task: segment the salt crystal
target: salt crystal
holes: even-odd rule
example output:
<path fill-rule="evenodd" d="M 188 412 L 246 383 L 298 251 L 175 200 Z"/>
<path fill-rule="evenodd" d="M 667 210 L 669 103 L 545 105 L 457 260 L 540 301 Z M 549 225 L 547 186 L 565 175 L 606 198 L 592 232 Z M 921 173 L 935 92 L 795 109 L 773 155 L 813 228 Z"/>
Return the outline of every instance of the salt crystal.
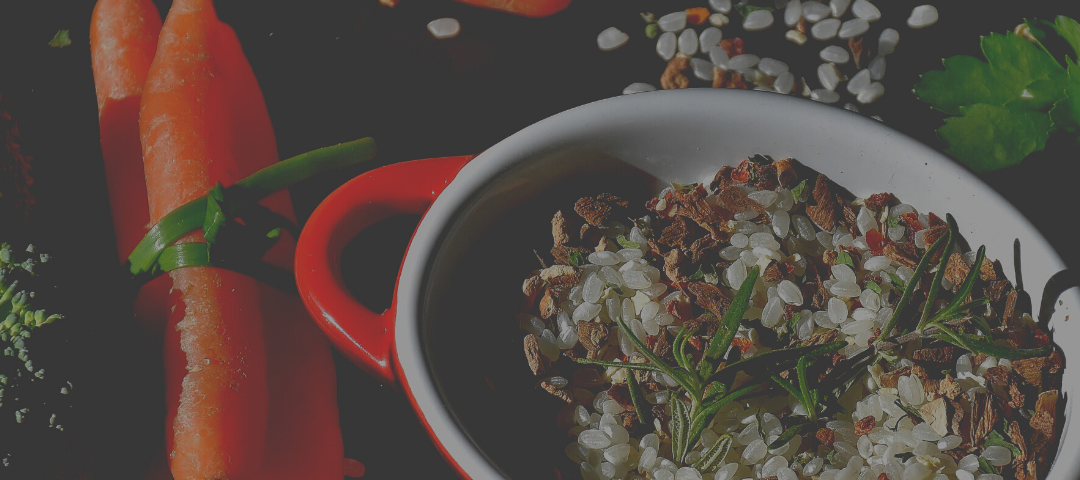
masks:
<path fill-rule="evenodd" d="M 782 318 L 783 312 L 783 301 L 777 297 L 769 300 L 763 309 L 761 315 L 761 322 L 763 326 L 771 328 L 777 325 Z"/>
<path fill-rule="evenodd" d="M 957 463 L 958 469 L 963 470 L 968 472 L 972 472 L 976 471 L 979 467 L 978 457 L 973 454 L 969 454 L 960 459 Z"/>
<path fill-rule="evenodd" d="M 591 449 L 602 449 L 611 445 L 611 439 L 605 434 L 599 430 L 589 429 L 581 432 L 578 437 L 578 443 Z"/>
<path fill-rule="evenodd" d="M 912 433 L 916 438 L 923 441 L 923 443 L 940 441 L 942 437 L 935 429 L 928 424 L 930 423 L 923 422 L 913 428 Z M 935 444 L 934 448 L 936 448 L 936 443 Z"/>
<path fill-rule="evenodd" d="M 759 63 L 760 59 L 758 56 L 751 54 L 743 54 L 731 58 L 728 62 L 728 69 L 742 72 L 747 71 L 755 66 Z"/>
<path fill-rule="evenodd" d="M 583 303 L 574 309 L 573 318 L 573 322 L 588 321 L 596 317 L 602 309 L 601 305 L 592 303 Z"/>
<path fill-rule="evenodd" d="M 787 211 L 779 210 L 772 214 L 772 223 L 773 233 L 779 238 L 786 238 L 790 230 L 790 217 Z"/>
<path fill-rule="evenodd" d="M 840 282 L 853 283 L 857 282 L 857 278 L 851 267 L 845 264 L 837 264 L 830 267 L 830 271 L 833 277 L 840 281 Z"/>
<path fill-rule="evenodd" d="M 848 306 L 843 300 L 834 297 L 829 299 L 827 306 L 828 318 L 834 324 L 839 324 L 844 322 L 848 317 Z"/>
<path fill-rule="evenodd" d="M 818 1 L 809 1 L 802 4 L 803 17 L 810 22 L 818 22 L 827 17 L 832 13 L 830 8 L 824 4 Z"/>
<path fill-rule="evenodd" d="M 729 58 L 725 50 L 721 47 L 717 45 L 708 48 L 707 50 L 710 60 L 714 65 L 723 69 L 728 69 Z"/>
<path fill-rule="evenodd" d="M 789 27 L 794 27 L 802 17 L 803 10 L 801 0 L 789 0 L 785 9 L 784 18 L 785 24 Z"/>
<path fill-rule="evenodd" d="M 894 52 L 899 40 L 899 33 L 894 29 L 888 28 L 883 30 L 879 37 L 878 44 L 878 54 L 882 56 L 888 55 Z"/>
<path fill-rule="evenodd" d="M 884 85 L 878 82 L 874 82 L 857 94 L 857 100 L 863 104 L 868 104 L 874 102 L 884 94 L 885 90 Z"/>
<path fill-rule="evenodd" d="M 644 469 L 649 469 L 654 465 L 657 458 L 657 453 L 656 448 L 649 446 L 642 450 L 641 454 L 639 458 L 638 463 L 639 468 Z"/>
<path fill-rule="evenodd" d="M 709 4 L 712 9 L 717 12 L 726 14 L 730 12 L 732 7 L 732 3 L 731 0 L 709 0 Z"/>
<path fill-rule="evenodd" d="M 842 39 L 848 39 L 860 36 L 866 33 L 869 28 L 869 24 L 866 20 L 859 18 L 854 19 L 843 22 L 839 30 L 838 36 Z"/>
<path fill-rule="evenodd" d="M 717 27 L 722 27 L 728 24 L 729 20 L 727 16 L 722 13 L 714 13 L 709 16 L 709 21 L 710 25 Z"/>
<path fill-rule="evenodd" d="M 771 58 L 764 58 L 759 61 L 757 68 L 767 75 L 774 77 L 786 72 L 790 69 L 787 64 L 778 60 Z"/>
<path fill-rule="evenodd" d="M 608 251 L 592 252 L 588 256 L 589 263 L 607 266 L 619 264 L 620 260 L 615 252 Z"/>
<path fill-rule="evenodd" d="M 610 51 L 618 48 L 626 44 L 629 39 L 629 36 L 615 27 L 610 27 L 600 33 L 597 38 L 597 46 L 603 51 Z"/>
<path fill-rule="evenodd" d="M 859 296 L 861 294 L 861 290 L 857 284 L 853 282 L 838 282 L 830 287 L 829 291 L 839 297 L 850 298 Z"/>
<path fill-rule="evenodd" d="M 898 381 L 898 389 L 901 399 L 909 405 L 914 406 L 921 405 L 925 400 L 925 394 L 921 380 L 916 376 L 901 376 Z"/>
<path fill-rule="evenodd" d="M 679 52 L 691 56 L 697 53 L 698 49 L 698 37 L 692 28 L 684 31 L 679 35 L 677 43 Z"/>
<path fill-rule="evenodd" d="M 671 60 L 675 56 L 677 45 L 677 37 L 675 33 L 667 32 L 659 36 L 656 48 L 657 54 L 665 61 Z"/>
<path fill-rule="evenodd" d="M 687 19 L 687 11 L 678 11 L 665 15 L 658 20 L 658 27 L 665 32 L 677 32 L 682 30 L 686 27 Z"/>
<path fill-rule="evenodd" d="M 767 453 L 767 446 L 762 439 L 758 438 L 749 443 L 743 451 L 742 454 L 742 459 L 745 464 L 753 464 L 758 462 L 764 458 Z"/>
<path fill-rule="evenodd" d="M 785 303 L 793 305 L 802 305 L 804 300 L 802 292 L 794 283 L 786 279 L 781 281 L 777 288 L 778 288 L 778 295 Z"/>
<path fill-rule="evenodd" d="M 1003 466 L 1009 464 L 1012 459 L 1011 453 L 1006 447 L 996 446 L 992 446 L 986 447 L 981 455 L 981 457 L 995 466 Z"/>
<path fill-rule="evenodd" d="M 785 39 L 795 44 L 800 46 L 806 44 L 807 38 L 805 34 L 797 30 L 790 30 L 785 33 Z"/>
<path fill-rule="evenodd" d="M 859 95 L 864 90 L 870 86 L 871 82 L 870 73 L 868 69 L 863 69 L 853 76 L 849 82 L 848 81 L 847 90 L 854 95 Z"/>
<path fill-rule="evenodd" d="M 703 52 L 707 52 L 712 47 L 717 46 L 722 38 L 722 31 L 718 28 L 714 27 L 710 27 L 703 30 L 699 36 L 699 44 L 700 48 Z"/>
<path fill-rule="evenodd" d="M 822 41 L 829 40 L 837 36 L 842 22 L 838 19 L 830 18 L 816 23 L 811 29 L 811 36 L 817 40 Z"/>
<path fill-rule="evenodd" d="M 626 444 L 621 444 L 617 445 L 614 445 L 604 450 L 604 458 L 609 462 L 615 465 L 622 465 L 626 463 L 629 457 L 631 449 L 631 446 Z"/>
<path fill-rule="evenodd" d="M 937 9 L 931 5 L 922 5 L 914 8 L 910 16 L 907 20 L 907 25 L 914 29 L 921 29 L 932 25 L 937 22 L 939 17 Z"/>
<path fill-rule="evenodd" d="M 869 63 L 868 67 L 872 80 L 879 81 L 884 78 L 886 70 L 886 64 L 885 57 L 881 56 L 876 57 Z"/>
<path fill-rule="evenodd" d="M 831 0 L 829 7 L 831 11 L 832 16 L 838 18 L 842 17 L 847 10 L 851 3 L 851 0 Z"/>
<path fill-rule="evenodd" d="M 457 36 L 460 32 L 460 25 L 459 21 L 453 18 L 441 18 L 432 21 L 427 24 L 427 28 L 432 35 L 437 39 L 448 39 Z"/>
<path fill-rule="evenodd" d="M 757 31 L 767 29 L 773 24 L 774 20 L 772 12 L 767 10 L 756 10 L 747 15 L 743 23 L 743 28 L 747 31 Z"/>
<path fill-rule="evenodd" d="M 852 12 L 855 17 L 863 19 L 869 22 L 877 21 L 882 17 L 879 9 L 867 0 L 855 0 L 851 7 Z"/>
<path fill-rule="evenodd" d="M 651 91 L 655 91 L 656 87 L 650 84 L 644 83 L 634 83 L 624 88 L 623 93 L 624 95 Z M 636 250 L 640 253 L 640 249 L 633 249 Z"/>
<path fill-rule="evenodd" d="M 729 242 L 733 247 L 744 248 L 748 246 L 749 242 L 749 238 L 747 235 L 740 233 L 736 233 L 730 237 Z M 732 259 L 727 260 L 734 260 L 734 258 L 730 258 Z"/>
<path fill-rule="evenodd" d="M 702 476 L 700 472 L 695 468 L 689 467 L 681 467 L 676 473 L 675 480 L 702 480 Z"/>
<path fill-rule="evenodd" d="M 713 73 L 714 65 L 707 60 L 695 57 L 691 59 L 691 68 L 695 76 L 699 79 L 707 81 L 711 81 L 713 77 Z"/>
<path fill-rule="evenodd" d="M 819 56 L 823 61 L 838 64 L 846 64 L 850 59 L 850 55 L 847 50 L 839 46 L 834 45 L 830 45 L 821 50 Z"/>

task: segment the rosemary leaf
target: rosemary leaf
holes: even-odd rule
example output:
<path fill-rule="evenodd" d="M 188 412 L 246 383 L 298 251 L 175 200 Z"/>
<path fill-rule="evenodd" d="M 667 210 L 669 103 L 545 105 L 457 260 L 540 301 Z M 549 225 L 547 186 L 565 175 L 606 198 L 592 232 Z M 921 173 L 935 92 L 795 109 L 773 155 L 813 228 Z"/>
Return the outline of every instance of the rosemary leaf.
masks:
<path fill-rule="evenodd" d="M 717 463 L 725 458 L 729 452 L 732 442 L 732 436 L 730 433 L 722 436 L 707 450 L 702 454 L 702 457 L 692 466 L 700 471 L 707 471 L 713 468 Z"/>
<path fill-rule="evenodd" d="M 777 350 L 763 353 L 747 359 L 738 361 L 723 367 L 707 380 L 709 382 L 733 379 L 735 374 L 740 371 L 753 375 L 763 368 L 772 371 L 781 371 L 788 368 L 802 356 L 815 357 L 830 354 L 847 346 L 847 341 L 838 341 L 820 345 L 814 345 Z"/>
<path fill-rule="evenodd" d="M 805 403 L 802 396 L 802 392 L 795 385 L 779 376 L 778 374 L 771 374 L 770 379 L 775 383 L 787 391 L 801 402 Z"/>
<path fill-rule="evenodd" d="M 739 324 L 748 306 L 753 289 L 760 272 L 760 266 L 755 266 L 750 271 L 723 317 L 719 331 L 710 341 L 702 357 L 698 371 L 701 378 L 709 377 L 715 369 L 720 357 L 726 353 L 737 332 Z"/>
<path fill-rule="evenodd" d="M 875 344 L 885 338 L 890 337 L 898 322 L 900 317 L 910 301 L 913 295 L 915 288 L 923 274 L 927 269 L 934 252 L 941 250 L 944 247 L 947 240 L 946 236 L 942 236 L 930 247 L 919 262 L 911 279 L 907 282 L 902 295 L 895 308 L 892 316 L 889 321 L 882 330 L 882 332 L 875 341 Z"/>
<path fill-rule="evenodd" d="M 682 400 L 674 396 L 670 401 L 671 402 L 672 416 L 670 422 L 670 432 L 672 436 L 672 449 L 673 455 L 677 463 L 681 463 L 686 454 L 689 447 L 690 436 L 691 432 L 690 427 L 690 413 Z"/>
<path fill-rule="evenodd" d="M 915 330 L 921 332 L 928 324 L 930 317 L 930 310 L 934 306 L 938 295 L 942 289 L 941 283 L 948 263 L 949 256 L 955 242 L 954 235 L 958 236 L 955 220 L 950 214 L 946 214 L 949 229 L 945 237 L 947 239 L 945 247 L 941 252 L 937 270 L 934 275 L 920 319 Z M 920 277 L 916 276 L 912 280 Z M 933 255 L 928 254 L 930 258 Z"/>
<path fill-rule="evenodd" d="M 674 379 L 693 396 L 697 396 L 699 392 L 696 384 L 692 383 L 686 372 L 680 369 L 673 368 L 662 359 L 655 355 L 648 346 L 637 337 L 630 329 L 621 318 L 615 318 L 616 321 L 622 331 L 622 333 L 628 337 L 640 353 L 662 372 L 670 376 Z M 626 364 L 618 364 L 621 366 L 626 366 Z"/>
<path fill-rule="evenodd" d="M 806 374 L 806 370 L 810 364 L 810 360 L 808 356 L 803 356 L 798 361 L 796 370 L 800 385 L 802 402 L 808 413 L 809 417 L 812 421 L 816 421 L 818 408 L 814 396 L 811 396 L 808 382 Z"/>
<path fill-rule="evenodd" d="M 649 417 L 647 417 L 649 410 L 643 407 L 644 403 L 635 375 L 631 370 L 627 374 L 627 383 L 632 403 L 640 424 L 647 425 Z"/>
<path fill-rule="evenodd" d="M 768 449 L 776 449 L 781 447 L 790 441 L 794 436 L 806 431 L 811 427 L 817 426 L 815 422 L 809 421 L 797 424 L 787 429 L 774 441 L 768 445 Z"/>
<path fill-rule="evenodd" d="M 626 368 L 634 370 L 660 371 L 658 372 L 666 373 L 663 369 L 652 364 L 642 364 L 626 362 L 617 362 L 583 358 L 576 358 L 575 361 L 580 364 L 587 364 L 608 367 Z"/>

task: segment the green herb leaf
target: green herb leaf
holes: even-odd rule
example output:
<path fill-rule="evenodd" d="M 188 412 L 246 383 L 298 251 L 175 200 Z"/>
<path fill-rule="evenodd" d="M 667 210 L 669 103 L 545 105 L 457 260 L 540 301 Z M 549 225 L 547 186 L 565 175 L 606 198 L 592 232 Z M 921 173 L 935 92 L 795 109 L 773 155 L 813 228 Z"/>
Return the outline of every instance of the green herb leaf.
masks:
<path fill-rule="evenodd" d="M 797 201 L 803 196 L 804 191 L 807 187 L 807 180 L 803 179 L 798 185 L 791 189 L 792 197 Z"/>
<path fill-rule="evenodd" d="M 746 4 L 748 5 L 736 5 L 735 8 L 738 12 L 741 15 L 745 18 L 746 16 L 755 11 L 761 10 L 765 10 L 770 12 L 774 11 L 774 8 L 765 6 L 752 5 Z"/>
<path fill-rule="evenodd" d="M 624 248 L 640 248 L 640 244 L 636 242 L 629 241 L 624 235 L 619 235 L 616 240 L 619 245 Z"/>
<path fill-rule="evenodd" d="M 1052 128 L 1052 124 L 1049 114 L 1021 109 L 982 104 L 961 107 L 963 116 L 946 118 L 944 125 L 938 129 L 938 136 L 949 145 L 947 153 L 960 160 L 977 172 L 981 173 L 1017 164 L 1032 152 L 1043 150 Z"/>
<path fill-rule="evenodd" d="M 895 228 L 900 226 L 899 219 L 891 216 L 887 218 L 887 225 L 891 228 Z"/>
<path fill-rule="evenodd" d="M 207 243 L 212 244 L 217 243 L 217 235 L 220 230 L 226 223 L 228 219 L 224 211 L 223 205 L 225 205 L 224 192 L 223 185 L 219 182 L 209 189 L 206 199 L 206 214 L 204 219 L 202 228 L 204 237 Z"/>
<path fill-rule="evenodd" d="M 700 471 L 708 471 L 714 467 L 720 461 L 726 458 L 732 444 L 732 436 L 730 433 L 722 436 L 711 446 L 693 466 Z"/>
<path fill-rule="evenodd" d="M 998 470 L 990 463 L 984 457 L 979 457 L 978 460 L 979 466 L 979 470 L 984 473 L 991 474 L 997 474 Z"/>
<path fill-rule="evenodd" d="M 970 56 L 955 56 L 944 60 L 945 71 L 928 71 L 915 86 L 914 90 L 917 96 L 942 112 L 954 115 L 962 114 L 961 107 L 979 104 L 1002 106 L 1014 102 L 1022 108 L 1042 108 L 1053 102 L 1054 98 L 1035 97 L 1034 92 L 1024 93 L 1030 84 L 1039 79 L 1061 82 L 1064 71 L 1052 56 L 1025 38 L 1010 32 L 1004 35 L 995 33 L 982 37 L 981 47 L 987 63 Z"/>
<path fill-rule="evenodd" d="M 709 377 L 715 369 L 721 355 L 725 354 L 738 330 L 738 326 L 748 306 L 757 279 L 760 274 L 760 266 L 755 266 L 748 273 L 738 292 L 732 301 L 721 322 L 720 328 L 710 341 L 702 357 L 699 367 L 699 375 L 705 378 Z"/>
<path fill-rule="evenodd" d="M 691 432 L 690 425 L 690 413 L 683 401 L 676 397 L 670 399 L 672 415 L 669 425 L 672 438 L 672 452 L 677 461 L 681 462 L 686 455 Z"/>
<path fill-rule="evenodd" d="M 998 446 L 1006 448 L 1012 453 L 1012 457 L 1017 459 L 1021 454 L 1020 449 L 1015 445 L 1009 442 L 997 431 L 993 429 L 985 438 L 983 444 L 984 448 L 991 446 Z"/>
<path fill-rule="evenodd" d="M 890 272 L 888 272 L 890 279 L 894 286 L 902 290 L 906 288 L 906 284 L 897 274 Z"/>
<path fill-rule="evenodd" d="M 71 41 L 69 35 L 69 30 L 65 29 L 60 29 L 48 43 L 50 47 L 58 48 L 62 48 L 71 45 Z"/>
<path fill-rule="evenodd" d="M 571 266 L 577 267 L 582 265 L 585 261 L 584 256 L 580 252 L 576 251 L 571 251 L 569 254 L 568 259 Z"/>
<path fill-rule="evenodd" d="M 1073 19 L 1060 14 L 1055 20 L 1053 27 L 1057 33 L 1073 48 L 1075 55 L 1072 59 L 1080 61 L 1080 23 Z"/>
<path fill-rule="evenodd" d="M 803 432 L 804 431 L 809 431 L 811 427 L 815 426 L 815 422 L 803 422 L 805 423 L 800 423 L 793 426 L 784 431 L 777 439 L 768 445 L 768 449 L 776 449 L 781 447 L 790 441 L 794 436 Z"/>
<path fill-rule="evenodd" d="M 694 274 L 689 277 L 690 280 L 698 280 L 702 279 L 705 275 L 705 272 L 703 271 L 704 265 L 703 265 L 699 267 L 699 268 Z"/>
<path fill-rule="evenodd" d="M 1067 59 L 1069 81 L 1065 87 L 1065 97 L 1058 101 L 1049 112 L 1054 126 L 1074 133 L 1080 132 L 1080 65 L 1071 59 Z"/>
<path fill-rule="evenodd" d="M 871 280 L 867 280 L 866 285 L 867 288 L 875 292 L 876 293 L 881 294 L 882 292 L 880 285 L 875 282 Z"/>
<path fill-rule="evenodd" d="M 627 384 L 633 406 L 639 422 L 643 425 L 648 425 L 649 410 L 643 407 L 646 405 L 638 386 L 636 376 L 632 370 L 627 372 Z"/>
<path fill-rule="evenodd" d="M 848 267 L 856 268 L 854 262 L 849 253 L 845 251 L 841 251 L 836 258 L 836 264 L 842 264 L 850 266 Z"/>

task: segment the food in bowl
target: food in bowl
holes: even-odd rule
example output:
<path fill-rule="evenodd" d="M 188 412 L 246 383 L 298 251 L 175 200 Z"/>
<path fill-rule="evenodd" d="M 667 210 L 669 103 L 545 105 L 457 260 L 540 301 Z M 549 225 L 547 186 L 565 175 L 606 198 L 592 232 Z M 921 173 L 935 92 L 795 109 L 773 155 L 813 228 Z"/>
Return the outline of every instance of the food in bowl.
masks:
<path fill-rule="evenodd" d="M 525 356 L 542 389 L 565 403 L 555 420 L 571 439 L 565 450 L 584 478 L 726 479 L 961 479 L 1042 478 L 1050 468 L 1063 423 L 1061 389 L 1064 359 L 1047 332 L 1024 308 L 1023 293 L 1006 278 L 1002 267 L 960 236 L 955 219 L 921 212 L 886 192 L 859 198 L 795 160 L 754 155 L 736 167 L 724 166 L 708 184 L 673 185 L 636 212 L 626 200 L 610 194 L 582 198 L 552 219 L 553 248 L 524 282 L 525 306 L 517 318 L 525 336 Z"/>

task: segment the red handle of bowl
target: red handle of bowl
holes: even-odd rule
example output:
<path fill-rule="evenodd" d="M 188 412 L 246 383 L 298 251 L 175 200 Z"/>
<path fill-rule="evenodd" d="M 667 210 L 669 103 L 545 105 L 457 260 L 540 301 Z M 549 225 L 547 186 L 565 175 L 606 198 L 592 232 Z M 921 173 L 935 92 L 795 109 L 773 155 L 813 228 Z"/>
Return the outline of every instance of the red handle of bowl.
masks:
<path fill-rule="evenodd" d="M 309 312 L 334 345 L 359 367 L 385 383 L 396 383 L 391 357 L 396 307 L 396 293 L 389 309 L 382 313 L 375 313 L 355 299 L 345 287 L 340 267 L 341 254 L 347 243 L 365 229 L 380 221 L 399 215 L 423 214 L 460 170 L 474 156 L 456 156 L 412 161 L 388 165 L 357 176 L 334 191 L 318 206 L 307 221 L 298 241 L 295 271 L 300 296 Z"/>

